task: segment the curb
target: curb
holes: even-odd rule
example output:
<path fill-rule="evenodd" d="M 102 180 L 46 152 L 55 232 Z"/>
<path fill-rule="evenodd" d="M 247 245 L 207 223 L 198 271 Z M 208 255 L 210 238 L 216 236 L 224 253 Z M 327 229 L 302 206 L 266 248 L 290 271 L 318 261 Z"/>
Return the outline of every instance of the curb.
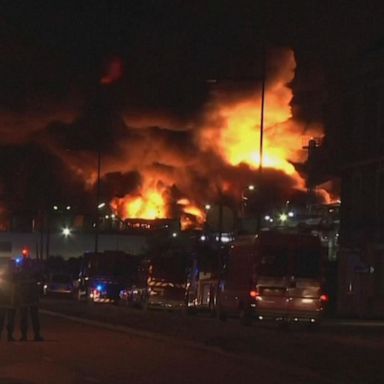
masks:
<path fill-rule="evenodd" d="M 139 330 L 126 326 L 115 325 L 100 321 L 87 319 L 80 317 L 68 315 L 58 312 L 43 309 L 39 309 L 39 313 L 50 316 L 64 319 L 79 323 L 126 334 L 129 335 L 149 339 L 160 342 L 165 342 L 180 346 L 201 350 L 208 352 L 214 352 L 230 358 L 247 359 L 251 361 L 263 358 L 246 355 L 240 355 L 222 350 L 221 348 L 208 346 L 198 342 L 184 340 L 170 336 L 166 336 L 153 332 Z"/>
<path fill-rule="evenodd" d="M 261 363 L 269 369 L 278 369 L 284 374 L 288 373 L 292 375 L 299 376 L 303 376 L 303 370 L 301 367 L 298 372 L 290 366 L 282 365 L 278 368 L 270 360 L 260 356 L 254 356 L 246 354 L 237 354 L 232 352 L 228 352 L 218 347 L 207 346 L 201 343 L 193 341 L 182 340 L 169 336 L 165 336 L 152 332 L 142 331 L 129 327 L 104 323 L 100 321 L 86 319 L 44 309 L 40 309 L 40 314 L 60 318 L 82 324 L 89 325 L 94 327 L 101 328 L 116 332 L 124 333 L 128 335 L 149 339 L 162 342 L 166 342 L 174 345 L 189 348 L 200 351 L 214 353 L 226 358 L 238 360 L 240 362 L 245 362 L 254 365 L 258 362 Z M 319 377 L 311 371 L 309 370 L 304 372 L 305 375 L 310 378 L 316 379 Z M 327 381 L 326 383 L 335 383 Z"/>
<path fill-rule="evenodd" d="M 309 378 L 316 379 L 320 378 L 317 374 L 310 370 L 304 370 L 303 367 L 299 367 L 297 371 L 290 366 L 282 365 L 279 367 L 268 359 L 261 356 L 252 356 L 248 354 L 237 354 L 232 352 L 228 352 L 218 347 L 207 346 L 201 343 L 192 341 L 182 340 L 174 337 L 161 335 L 157 333 L 139 330 L 129 327 L 110 324 L 99 321 L 68 315 L 58 312 L 42 309 L 38 311 L 44 315 L 60 318 L 79 323 L 126 334 L 129 335 L 153 340 L 159 342 L 166 342 L 174 345 L 205 352 L 215 353 L 225 358 L 234 359 L 238 360 L 239 362 L 252 364 L 254 367 L 257 362 L 264 364 L 264 366 L 274 370 L 278 369 L 284 374 L 290 373 L 288 374 L 302 377 L 303 373 Z M 326 380 L 324 383 L 335 384 L 335 382 Z"/>

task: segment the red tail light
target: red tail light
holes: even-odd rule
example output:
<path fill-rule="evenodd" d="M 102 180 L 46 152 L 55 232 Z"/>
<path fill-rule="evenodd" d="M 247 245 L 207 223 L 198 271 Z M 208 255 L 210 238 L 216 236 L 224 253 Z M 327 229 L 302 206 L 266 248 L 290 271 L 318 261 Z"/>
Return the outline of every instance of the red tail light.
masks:
<path fill-rule="evenodd" d="M 324 302 L 328 302 L 329 300 L 329 298 L 327 294 L 322 294 L 320 297 L 320 301 Z"/>
<path fill-rule="evenodd" d="M 258 297 L 259 296 L 259 292 L 254 290 L 251 290 L 250 292 L 250 296 L 254 298 Z"/>

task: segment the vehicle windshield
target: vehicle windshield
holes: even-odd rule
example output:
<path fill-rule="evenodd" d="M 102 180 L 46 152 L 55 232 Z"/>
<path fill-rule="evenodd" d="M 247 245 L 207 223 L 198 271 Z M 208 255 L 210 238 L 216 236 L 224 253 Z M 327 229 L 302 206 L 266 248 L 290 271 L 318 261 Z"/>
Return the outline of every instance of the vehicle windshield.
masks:
<path fill-rule="evenodd" d="M 121 256 L 122 257 L 113 257 L 109 255 L 100 255 L 102 256 L 93 257 L 89 260 L 88 265 L 89 276 L 103 275 L 104 276 L 123 277 L 130 276 L 136 272 L 137 268 L 137 262 L 133 258 Z"/>
<path fill-rule="evenodd" d="M 66 275 L 53 275 L 51 279 L 52 282 L 59 283 L 70 283 L 71 281 L 71 277 Z"/>
<path fill-rule="evenodd" d="M 259 266 L 259 274 L 263 276 L 279 277 L 292 276 L 306 278 L 320 277 L 320 266 L 321 252 L 317 249 L 289 249 L 283 248 L 277 249 L 271 248 L 269 249 L 265 249 L 261 258 Z"/>
<path fill-rule="evenodd" d="M 320 276 L 321 271 L 320 267 L 321 257 L 321 252 L 316 249 L 306 249 L 302 250 L 298 250 L 294 255 L 293 260 L 293 275 L 297 277 L 310 278 L 316 278 Z"/>
<path fill-rule="evenodd" d="M 155 258 L 151 260 L 151 265 L 150 270 L 153 277 L 169 279 L 172 279 L 173 281 L 182 282 L 186 279 L 186 266 L 184 261 L 182 257 L 174 256 L 176 257 L 161 257 Z"/>

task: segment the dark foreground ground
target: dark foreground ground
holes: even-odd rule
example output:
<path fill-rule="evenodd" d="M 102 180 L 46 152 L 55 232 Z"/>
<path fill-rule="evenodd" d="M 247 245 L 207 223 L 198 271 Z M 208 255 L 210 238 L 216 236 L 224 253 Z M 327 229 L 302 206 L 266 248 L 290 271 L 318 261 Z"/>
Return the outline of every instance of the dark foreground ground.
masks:
<path fill-rule="evenodd" d="M 281 330 L 270 324 L 255 324 L 251 327 L 242 327 L 236 319 L 223 323 L 205 316 L 188 317 L 178 312 L 142 311 L 102 304 L 94 305 L 63 300 L 43 300 L 42 306 L 46 312 L 42 315 L 43 333 L 46 339 L 44 343 L 26 342 L 9 343 L 2 341 L 0 345 L 0 383 L 195 383 L 249 383 L 253 382 L 274 383 L 384 383 L 383 344 L 384 324 L 374 323 L 328 321 L 319 329 L 314 331 L 301 327 Z M 47 311 L 63 314 L 68 318 L 57 317 Z"/>

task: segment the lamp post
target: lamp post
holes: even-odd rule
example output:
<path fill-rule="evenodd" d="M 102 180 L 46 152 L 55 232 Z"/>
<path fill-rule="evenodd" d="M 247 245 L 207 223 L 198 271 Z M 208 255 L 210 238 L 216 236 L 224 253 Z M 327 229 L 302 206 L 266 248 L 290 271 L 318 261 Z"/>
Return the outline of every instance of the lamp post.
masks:
<path fill-rule="evenodd" d="M 99 236 L 99 215 L 100 195 L 100 184 L 101 162 L 101 156 L 100 145 L 97 152 L 97 171 L 96 192 L 96 205 L 95 226 L 94 248 L 95 255 L 97 252 L 98 254 Z"/>
<path fill-rule="evenodd" d="M 241 217 L 244 219 L 246 215 L 245 209 L 246 205 L 246 200 L 247 202 L 248 198 L 245 194 L 246 191 L 253 191 L 255 190 L 255 186 L 253 185 L 248 185 L 248 187 L 244 190 L 242 190 L 241 199 Z"/>
<path fill-rule="evenodd" d="M 264 121 L 265 99 L 265 94 L 266 72 L 266 51 L 264 43 L 262 49 L 262 72 L 261 95 L 261 101 L 260 124 L 260 129 L 259 152 L 259 166 L 258 170 L 259 176 L 259 186 L 261 185 L 263 169 L 263 149 L 264 127 Z M 257 232 L 260 232 L 261 228 L 261 221 L 262 211 L 261 202 L 260 200 L 257 216 Z M 261 192 L 261 187 L 259 191 Z M 258 195 L 261 196 L 261 193 Z"/>

